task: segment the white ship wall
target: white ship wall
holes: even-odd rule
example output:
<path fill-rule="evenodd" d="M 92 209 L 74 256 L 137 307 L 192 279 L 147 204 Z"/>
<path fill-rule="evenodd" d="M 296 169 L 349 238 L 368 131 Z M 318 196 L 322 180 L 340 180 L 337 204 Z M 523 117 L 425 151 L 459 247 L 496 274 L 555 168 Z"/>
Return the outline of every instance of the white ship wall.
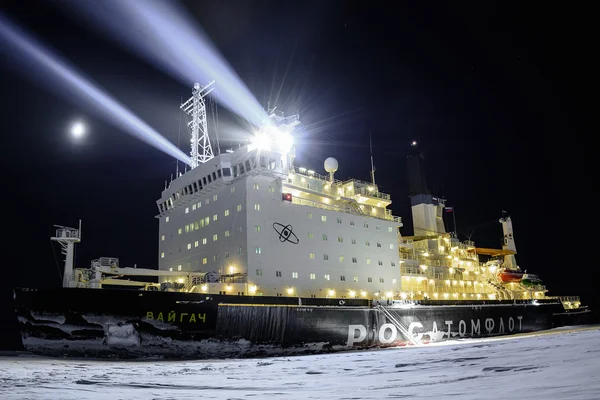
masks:
<path fill-rule="evenodd" d="M 381 298 L 388 292 L 398 292 L 400 288 L 400 268 L 398 251 L 397 222 L 294 204 L 282 200 L 281 180 L 274 177 L 248 174 L 197 194 L 193 201 L 175 207 L 159 218 L 159 270 L 216 272 L 223 274 L 239 273 L 247 274 L 247 284 L 233 284 L 229 289 L 232 294 L 252 294 L 252 287 L 256 286 L 257 294 L 313 297 L 352 297 L 371 297 L 378 291 Z M 203 165 L 174 181 L 169 191 L 177 190 L 176 184 L 185 185 L 187 176 L 201 175 Z M 283 227 L 289 225 L 298 242 L 280 236 Z M 210 292 L 224 291 L 228 282 L 210 286 Z M 208 217 L 209 224 L 195 230 L 195 223 Z M 163 193 L 163 201 L 168 195 Z"/>
<path fill-rule="evenodd" d="M 383 297 L 387 291 L 396 292 L 400 290 L 400 271 L 398 249 L 397 222 L 294 204 L 281 200 L 281 182 L 270 181 L 262 177 L 253 177 L 247 180 L 248 200 L 248 280 L 254 282 L 265 295 L 299 295 L 305 297 L 349 297 L 354 290 L 354 297 L 361 297 L 361 292 L 365 290 L 370 298 L 377 291 Z M 295 236 L 290 239 L 281 238 L 282 226 L 289 226 Z M 260 204 L 260 210 L 255 210 L 255 204 Z M 269 186 L 274 187 L 274 192 L 269 192 Z M 280 224 L 276 230 L 273 223 Z M 260 233 L 255 227 L 260 225 Z M 324 277 L 329 274 L 329 281 Z M 332 289 L 336 294 L 329 294 Z M 327 240 L 322 239 L 326 234 Z M 328 260 L 323 259 L 327 254 Z"/>

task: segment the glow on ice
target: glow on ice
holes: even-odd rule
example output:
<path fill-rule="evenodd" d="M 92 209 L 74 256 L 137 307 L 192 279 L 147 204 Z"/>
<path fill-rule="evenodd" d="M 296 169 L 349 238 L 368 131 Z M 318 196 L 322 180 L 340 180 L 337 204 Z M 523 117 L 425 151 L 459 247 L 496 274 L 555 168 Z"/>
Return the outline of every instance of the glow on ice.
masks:
<path fill-rule="evenodd" d="M 91 112 L 96 114 L 120 129 L 189 165 L 191 161 L 189 157 L 132 112 L 113 98 L 81 73 L 33 38 L 0 13 L 0 53 L 11 62 L 15 62 L 26 76 L 68 101 L 77 100 L 79 105 L 84 105 Z M 84 133 L 78 128 L 71 133 L 77 137 Z"/>

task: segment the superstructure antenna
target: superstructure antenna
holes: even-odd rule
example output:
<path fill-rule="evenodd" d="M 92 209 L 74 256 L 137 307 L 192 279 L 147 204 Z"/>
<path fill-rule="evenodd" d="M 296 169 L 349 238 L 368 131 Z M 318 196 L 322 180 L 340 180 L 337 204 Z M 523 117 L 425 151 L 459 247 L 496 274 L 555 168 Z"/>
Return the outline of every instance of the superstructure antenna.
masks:
<path fill-rule="evenodd" d="M 180 108 L 187 114 L 191 116 L 191 121 L 187 122 L 191 132 L 191 169 L 197 167 L 200 163 L 204 163 L 214 158 L 214 154 L 210 142 L 208 131 L 205 97 L 215 89 L 214 85 L 215 81 L 211 81 L 208 85 L 202 87 L 199 83 L 195 83 L 192 92 L 192 97 L 182 104 Z"/>
<path fill-rule="evenodd" d="M 181 121 L 182 113 L 180 110 L 179 117 L 178 138 L 177 143 L 177 148 L 180 149 L 180 145 L 181 127 Z M 178 163 L 179 161 L 176 157 L 176 177 L 179 176 Z M 180 101 L 181 103 L 183 102 L 182 97 L 180 97 Z"/>
<path fill-rule="evenodd" d="M 371 170 L 371 176 L 372 184 L 375 185 L 375 169 L 373 159 L 372 147 L 371 132 L 369 132 L 370 151 Z"/>

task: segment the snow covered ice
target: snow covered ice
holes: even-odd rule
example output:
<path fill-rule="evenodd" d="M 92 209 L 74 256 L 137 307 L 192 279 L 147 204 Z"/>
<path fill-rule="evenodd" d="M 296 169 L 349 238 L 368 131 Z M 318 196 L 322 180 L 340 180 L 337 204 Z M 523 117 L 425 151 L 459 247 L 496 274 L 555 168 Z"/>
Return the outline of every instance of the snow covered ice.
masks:
<path fill-rule="evenodd" d="M 448 342 L 438 345 L 279 358 L 187 361 L 164 361 L 160 360 L 128 361 L 44 358 L 36 356 L 0 356 L 0 399 L 8 399 L 224 399 L 377 399 L 394 398 L 447 399 L 545 399 L 600 400 L 600 329 L 578 331 L 565 330 L 548 334 Z"/>

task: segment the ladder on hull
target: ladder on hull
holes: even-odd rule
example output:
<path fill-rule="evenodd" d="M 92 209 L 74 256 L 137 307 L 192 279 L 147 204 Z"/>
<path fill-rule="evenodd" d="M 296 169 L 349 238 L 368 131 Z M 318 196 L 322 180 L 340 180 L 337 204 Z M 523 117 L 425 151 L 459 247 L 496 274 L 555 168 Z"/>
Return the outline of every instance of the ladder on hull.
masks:
<path fill-rule="evenodd" d="M 408 328 L 397 318 L 390 311 L 387 307 L 382 305 L 378 305 L 378 308 L 386 317 L 412 344 L 417 345 L 421 343 L 414 336 L 410 334 Z"/>

